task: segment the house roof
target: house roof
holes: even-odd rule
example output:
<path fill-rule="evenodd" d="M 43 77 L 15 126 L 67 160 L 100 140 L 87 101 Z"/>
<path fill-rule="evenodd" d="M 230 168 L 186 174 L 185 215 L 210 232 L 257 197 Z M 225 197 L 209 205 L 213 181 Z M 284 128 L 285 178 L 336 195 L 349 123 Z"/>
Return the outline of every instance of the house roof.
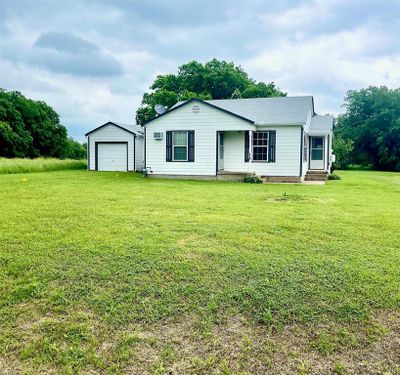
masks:
<path fill-rule="evenodd" d="M 137 135 L 143 135 L 143 131 L 141 126 L 139 125 L 128 124 L 113 122 L 110 121 L 100 126 L 93 129 L 84 135 L 86 136 L 108 125 L 113 125 L 118 127 L 129 132 L 130 133 Z"/>
<path fill-rule="evenodd" d="M 282 124 L 305 125 L 311 107 L 313 111 L 313 96 L 300 96 L 298 97 L 280 97 L 260 98 L 238 99 L 207 100 L 206 102 L 231 112 L 235 113 L 252 120 L 256 125 L 275 125 Z"/>
<path fill-rule="evenodd" d="M 278 97 L 260 98 L 238 99 L 229 99 L 207 100 L 203 101 L 199 99 L 191 99 L 209 104 L 224 111 L 250 121 L 258 125 L 305 125 L 311 108 L 314 115 L 314 105 L 312 96 L 299 96 L 297 97 Z M 187 103 L 188 102 L 178 102 L 168 111 L 165 114 Z"/>
<path fill-rule="evenodd" d="M 330 115 L 316 115 L 311 118 L 311 122 L 309 132 L 310 135 L 314 135 L 325 134 L 331 132 L 333 129 L 334 118 Z"/>

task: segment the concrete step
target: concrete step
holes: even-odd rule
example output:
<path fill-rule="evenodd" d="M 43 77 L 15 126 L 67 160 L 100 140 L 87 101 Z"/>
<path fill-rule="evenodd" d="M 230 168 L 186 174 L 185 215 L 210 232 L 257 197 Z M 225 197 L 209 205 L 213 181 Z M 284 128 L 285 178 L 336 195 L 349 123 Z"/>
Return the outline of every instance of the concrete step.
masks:
<path fill-rule="evenodd" d="M 318 174 L 314 173 L 311 174 L 307 173 L 305 177 L 305 180 L 308 181 L 325 181 L 327 178 L 328 174 L 326 173 L 322 173 Z"/>
<path fill-rule="evenodd" d="M 323 174 L 327 175 L 328 173 L 327 171 L 319 170 L 309 170 L 308 169 L 307 174 L 314 175 L 314 174 L 318 175 Z"/>

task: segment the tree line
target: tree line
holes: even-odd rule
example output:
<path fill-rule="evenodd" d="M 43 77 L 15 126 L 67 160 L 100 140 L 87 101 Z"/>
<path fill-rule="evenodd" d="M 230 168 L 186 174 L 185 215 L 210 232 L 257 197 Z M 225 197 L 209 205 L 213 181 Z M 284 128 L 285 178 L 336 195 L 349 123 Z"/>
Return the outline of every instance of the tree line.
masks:
<path fill-rule="evenodd" d="M 378 87 L 371 86 L 365 89 L 347 91 L 344 102 L 345 113 L 338 116 L 334 132 L 334 149 L 337 159 L 336 168 L 346 168 L 353 164 L 377 170 L 400 171 L 400 89 L 390 89 L 384 86 Z"/>
<path fill-rule="evenodd" d="M 64 158 L 81 159 L 86 157 L 86 150 L 85 146 L 74 140 L 68 137 L 67 130 L 60 122 L 60 116 L 48 105 L 42 101 L 37 101 L 27 98 L 18 91 L 7 91 L 0 88 L 0 156 L 5 157 L 20 157 L 24 158 L 47 157 Z"/>

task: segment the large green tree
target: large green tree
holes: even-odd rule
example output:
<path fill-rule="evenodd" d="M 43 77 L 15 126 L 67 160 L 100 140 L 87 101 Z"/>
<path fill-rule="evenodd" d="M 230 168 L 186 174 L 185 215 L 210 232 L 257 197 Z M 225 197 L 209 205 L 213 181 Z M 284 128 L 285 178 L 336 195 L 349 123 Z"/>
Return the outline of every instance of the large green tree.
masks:
<path fill-rule="evenodd" d="M 161 104 L 169 108 L 179 101 L 194 98 L 211 99 L 249 98 L 260 97 L 285 96 L 287 95 L 272 83 L 257 82 L 253 79 L 249 78 L 248 74 L 239 66 L 223 61 L 214 59 L 204 64 L 196 61 L 192 61 L 179 67 L 177 75 L 171 74 L 159 75 L 150 87 L 151 91 L 143 95 L 142 103 L 136 113 L 136 122 L 142 124 L 155 116 L 154 105 Z"/>
<path fill-rule="evenodd" d="M 400 89 L 389 89 L 386 87 L 373 87 L 371 86 L 365 89 L 348 91 L 346 96 L 344 105 L 346 112 L 338 117 L 337 125 L 334 133 L 344 141 L 351 141 L 353 148 L 351 153 L 349 162 L 356 164 L 369 165 L 375 169 L 400 171 Z"/>
<path fill-rule="evenodd" d="M 68 138 L 66 128 L 61 124 L 59 116 L 52 108 L 42 101 L 35 101 L 27 98 L 17 91 L 8 91 L 0 89 L 0 156 L 11 157 L 37 157 L 41 156 L 48 157 L 74 157 L 74 155 L 85 155 L 85 150 L 83 146 Z"/>

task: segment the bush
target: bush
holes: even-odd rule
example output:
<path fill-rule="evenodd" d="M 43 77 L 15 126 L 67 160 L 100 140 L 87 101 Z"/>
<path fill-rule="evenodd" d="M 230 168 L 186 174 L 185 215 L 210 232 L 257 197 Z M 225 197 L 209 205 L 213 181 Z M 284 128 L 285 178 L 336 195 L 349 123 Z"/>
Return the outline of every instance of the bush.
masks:
<path fill-rule="evenodd" d="M 341 180 L 341 177 L 339 175 L 335 174 L 331 174 L 329 175 L 328 176 L 328 180 Z"/>
<path fill-rule="evenodd" d="M 244 177 L 243 182 L 245 183 L 260 184 L 264 182 L 258 177 L 256 176 L 253 176 L 249 175 L 249 176 Z"/>
<path fill-rule="evenodd" d="M 353 149 L 353 141 L 349 140 L 344 140 L 341 136 L 336 136 L 333 140 L 333 150 L 337 160 L 333 164 L 332 169 L 346 169 L 350 163 L 352 155 Z"/>

